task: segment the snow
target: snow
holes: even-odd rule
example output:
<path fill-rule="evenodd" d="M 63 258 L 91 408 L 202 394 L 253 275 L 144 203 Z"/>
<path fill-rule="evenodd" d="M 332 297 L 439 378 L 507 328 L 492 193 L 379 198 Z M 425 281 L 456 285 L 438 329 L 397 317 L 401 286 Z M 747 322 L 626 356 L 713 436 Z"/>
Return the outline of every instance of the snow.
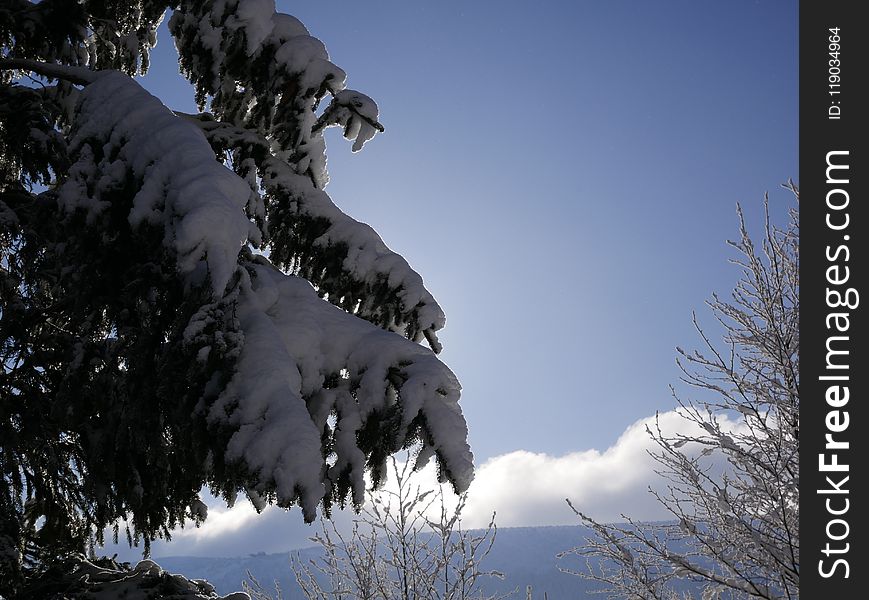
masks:
<path fill-rule="evenodd" d="M 67 211 L 84 210 L 91 221 L 109 206 L 102 196 L 127 183 L 126 178 L 130 175 L 141 184 L 127 218 L 134 229 L 146 223 L 164 227 L 164 243 L 176 253 L 180 271 L 192 285 L 198 282 L 205 265 L 215 295 L 220 297 L 237 266 L 238 253 L 253 228 L 243 210 L 251 192 L 249 185 L 214 159 L 214 152 L 198 128 L 181 119 L 127 76 L 116 72 L 104 72 L 81 92 L 71 149 L 79 157 L 70 172 L 71 178 L 60 188 L 59 203 Z M 95 172 L 102 175 L 94 185 Z"/>
<path fill-rule="evenodd" d="M 322 126 L 341 124 L 345 129 L 345 136 L 355 141 L 353 150 L 357 151 L 379 130 L 368 121 L 377 113 L 374 100 L 356 92 L 344 96 L 341 101 L 331 103 L 340 113 L 340 119 L 320 124 L 315 112 L 324 91 L 336 96 L 346 89 L 346 72 L 330 61 L 325 45 L 308 31 L 303 24 L 293 17 L 275 12 L 273 0 L 229 0 L 210 4 L 178 7 L 170 21 L 170 28 L 180 48 L 201 47 L 206 56 L 182 53 L 183 72 L 196 84 L 201 104 L 209 94 L 213 96 L 211 107 L 218 118 L 242 126 L 255 109 L 266 108 L 268 124 L 264 133 L 280 144 L 274 149 L 281 158 L 291 159 L 297 172 L 308 175 L 317 187 L 324 188 L 328 182 Z M 269 68 L 268 78 L 256 77 L 227 57 L 237 57 L 243 51 L 253 64 Z M 282 136 L 288 119 L 296 132 L 291 136 Z M 294 89 L 292 97 L 286 93 Z"/>
<path fill-rule="evenodd" d="M 84 213 L 91 224 L 105 218 L 112 202 L 136 190 L 126 218 L 132 229 L 152 227 L 163 234 L 163 245 L 176 260 L 178 272 L 188 291 L 210 282 L 211 298 L 193 315 L 183 333 L 183 341 L 195 348 L 197 361 L 207 362 L 216 346 L 239 348 L 234 372 L 224 390 L 211 388 L 197 407 L 213 427 L 230 432 L 225 458 L 251 474 L 247 495 L 259 510 L 272 500 L 285 507 L 297 502 L 310 521 L 331 485 L 349 473 L 354 503 L 363 502 L 366 455 L 359 446 L 359 433 L 390 410 L 400 417 L 394 439 L 381 440 L 388 452 L 421 440 L 421 462 L 433 455 L 458 492 L 467 489 L 473 476 L 473 458 L 467 443 L 467 428 L 458 405 L 460 386 L 454 374 L 428 349 L 417 343 L 424 331 L 434 351 L 440 348 L 433 333 L 445 325 L 444 313 L 406 260 L 389 249 L 374 229 L 345 215 L 321 188 L 326 166 L 321 133 L 307 132 L 300 148 L 310 148 L 304 163 L 287 162 L 294 153 L 275 144 L 273 128 L 263 131 L 177 116 L 127 76 L 116 72 L 87 73 L 94 79 L 79 93 L 69 149 L 76 163 L 58 193 L 62 211 Z M 226 1 L 210 5 L 214 13 L 174 16 L 175 24 L 194 22 L 212 51 L 221 27 L 243 29 L 247 52 L 255 55 L 274 41 L 277 82 L 294 73 L 319 85 L 328 77 L 343 89 L 343 72 L 329 62 L 325 47 L 292 18 L 275 15 L 272 0 Z M 283 225 L 326 223 L 326 228 L 298 258 L 302 263 L 322 249 L 343 252 L 341 267 L 356 288 L 363 284 L 353 315 L 317 295 L 330 292 L 326 282 L 287 275 L 249 248 L 263 239 L 259 226 L 269 202 L 288 208 Z M 374 135 L 378 112 L 375 102 L 359 92 L 334 90 L 334 122 L 342 124 L 357 150 Z M 267 148 L 266 158 L 240 160 L 237 174 L 217 160 L 205 131 L 217 149 L 235 142 Z M 311 103 L 299 127 L 314 126 L 313 97 L 306 97 Z M 384 289 L 400 303 L 398 314 L 378 296 Z M 214 58 L 219 62 L 230 37 L 223 31 Z M 323 436 L 331 436 L 333 454 L 324 457 Z M 379 326 L 367 321 L 385 313 L 393 320 Z M 239 330 L 222 330 L 234 318 Z M 198 503 L 191 514 L 204 515 Z M 394 332 L 412 333 L 410 341 Z M 220 85 L 238 85 L 227 77 Z M 243 97 L 258 102 L 254 93 Z"/>
<path fill-rule="evenodd" d="M 272 30 L 266 42 L 280 46 L 284 42 L 294 37 L 302 35 L 310 35 L 310 33 L 303 23 L 293 16 L 281 13 L 276 13 L 272 15 Z"/>
<path fill-rule="evenodd" d="M 309 519 L 326 492 L 321 476 L 327 468 L 322 454 L 321 435 L 329 414 L 336 413 L 335 464 L 328 468 L 327 478 L 335 478 L 348 468 L 354 488 L 354 501 L 361 502 L 364 485 L 365 458 L 357 445 L 357 434 L 368 419 L 399 400 L 402 408 L 401 429 L 406 436 L 412 420 L 422 415 L 433 441 L 428 452 L 435 452 L 459 490 L 467 489 L 473 474 L 472 457 L 467 441 L 467 428 L 457 404 L 461 387 L 453 373 L 426 348 L 377 327 L 321 300 L 307 280 L 281 273 L 263 257 L 253 257 L 239 285 L 238 315 L 245 338 L 236 375 L 207 415 L 213 423 L 227 418 L 237 428 L 230 441 L 227 458 L 241 459 L 261 476 L 261 492 L 274 486 L 280 504 L 288 504 L 297 499 Z M 389 380 L 392 369 L 399 369 L 403 381 L 398 388 L 398 398 Z M 325 379 L 337 376 L 340 382 L 336 388 L 324 389 Z M 404 437 L 395 441 L 395 451 L 405 443 Z"/>
<path fill-rule="evenodd" d="M 383 280 L 395 291 L 400 299 L 403 318 L 411 322 L 418 331 L 430 331 L 434 340 L 434 332 L 443 328 L 447 319 L 441 307 L 425 287 L 421 276 L 413 270 L 404 258 L 389 249 L 374 229 L 353 219 L 341 211 L 324 191 L 317 189 L 305 178 L 294 173 L 281 160 L 268 161 L 263 181 L 266 190 L 278 197 L 291 199 L 291 204 L 300 215 L 327 221 L 330 225 L 314 244 L 321 247 L 346 247 L 346 256 L 341 264 L 343 268 L 354 280 L 373 285 Z M 369 316 L 369 310 L 377 310 L 364 304 L 359 309 L 361 316 Z"/>
<path fill-rule="evenodd" d="M 377 130 L 368 120 L 376 122 L 379 115 L 379 110 L 373 99 L 359 92 L 352 90 L 343 90 L 335 95 L 333 104 L 342 108 L 336 122 L 344 126 L 344 137 L 349 140 L 355 140 L 352 149 L 353 153 L 361 150 L 364 144 L 375 136 Z"/>
<path fill-rule="evenodd" d="M 229 23 L 238 23 L 243 27 L 246 38 L 247 50 L 247 55 L 252 56 L 270 33 L 272 28 L 272 16 L 275 12 L 275 0 L 240 0 L 234 16 Z"/>
<path fill-rule="evenodd" d="M 220 597 L 211 584 L 203 580 L 191 580 L 181 575 L 168 573 L 152 560 L 141 560 L 131 571 L 118 565 L 102 566 L 81 557 L 72 562 L 72 574 L 77 580 L 71 589 L 78 591 L 83 588 L 85 596 L 93 600 L 116 600 L 121 597 L 127 600 L 146 600 L 155 598 L 155 591 L 159 591 L 161 597 L 169 597 L 179 600 L 250 600 L 248 594 L 239 591 Z"/>

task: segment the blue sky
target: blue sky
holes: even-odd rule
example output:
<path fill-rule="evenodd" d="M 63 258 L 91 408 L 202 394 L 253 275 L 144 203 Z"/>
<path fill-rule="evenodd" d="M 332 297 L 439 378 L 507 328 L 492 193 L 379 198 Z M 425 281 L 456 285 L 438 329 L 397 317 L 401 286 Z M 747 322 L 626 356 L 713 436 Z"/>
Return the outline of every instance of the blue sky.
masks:
<path fill-rule="evenodd" d="M 667 384 L 677 382 L 674 346 L 695 347 L 691 310 L 712 324 L 702 305 L 713 291 L 727 293 L 739 275 L 724 240 L 737 236 L 735 204 L 741 202 L 755 227 L 762 216 L 762 195 L 769 190 L 773 212 L 783 216 L 791 197 L 777 186 L 798 173 L 797 3 L 771 0 L 698 1 L 484 2 L 374 1 L 361 3 L 278 3 L 278 9 L 297 16 L 328 46 L 332 61 L 348 72 L 348 85 L 376 99 L 386 130 L 356 155 L 334 130 L 329 136 L 330 195 L 348 214 L 371 225 L 418 270 L 447 313 L 443 358 L 463 382 L 463 407 L 478 465 L 518 450 L 553 458 L 612 446 L 633 422 L 673 407 Z M 146 86 L 173 108 L 192 110 L 192 92 L 175 73 L 174 49 L 164 26 Z"/>

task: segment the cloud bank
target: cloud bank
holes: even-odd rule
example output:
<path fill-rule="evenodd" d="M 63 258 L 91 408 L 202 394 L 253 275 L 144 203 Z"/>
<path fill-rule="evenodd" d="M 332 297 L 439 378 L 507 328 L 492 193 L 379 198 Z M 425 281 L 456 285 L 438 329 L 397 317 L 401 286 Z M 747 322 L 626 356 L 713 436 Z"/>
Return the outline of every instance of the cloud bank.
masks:
<path fill-rule="evenodd" d="M 654 472 L 654 461 L 648 452 L 657 448 L 646 431 L 646 426 L 654 426 L 655 416 L 637 421 L 629 426 L 612 446 L 603 451 L 593 449 L 556 456 L 522 450 L 515 451 L 489 459 L 478 468 L 463 515 L 463 525 L 468 528 L 485 527 L 495 511 L 499 527 L 578 524 L 578 520 L 566 503 L 568 497 L 582 511 L 600 521 L 619 521 L 623 513 L 643 520 L 666 519 L 669 515 L 648 492 L 650 486 L 660 488 L 663 483 Z M 303 524 L 300 511 L 269 507 L 258 516 L 249 502 L 242 499 L 230 510 L 220 499 L 206 498 L 210 515 L 203 526 L 175 530 L 171 543 L 155 542 L 152 555 L 237 556 L 259 552 L 279 552 L 312 545 L 308 539 L 318 528 Z M 672 411 L 659 414 L 661 429 L 668 433 L 696 433 L 696 427 Z M 436 485 L 435 465 L 430 464 L 414 480 L 422 486 Z M 335 519 L 341 523 L 350 523 L 355 515 L 348 510 L 334 512 Z M 137 553 L 119 546 L 109 550 L 128 560 L 135 558 Z M 733 423 L 722 421 L 722 428 L 734 427 Z M 445 492 L 449 501 L 452 493 Z"/>
<path fill-rule="evenodd" d="M 648 487 L 660 485 L 660 479 L 654 472 L 654 461 L 648 452 L 657 448 L 646 431 L 646 425 L 654 426 L 654 416 L 631 424 L 611 447 L 602 452 L 594 449 L 556 456 L 519 450 L 490 459 L 481 466 L 471 487 L 465 515 L 469 527 L 481 526 L 496 510 L 498 526 L 559 525 L 580 523 L 564 499 L 569 498 L 580 510 L 599 520 L 607 522 L 620 520 L 622 514 L 649 520 L 667 518 L 667 513 L 648 492 Z M 689 424 L 674 412 L 660 414 L 661 429 L 668 432 L 688 432 Z"/>

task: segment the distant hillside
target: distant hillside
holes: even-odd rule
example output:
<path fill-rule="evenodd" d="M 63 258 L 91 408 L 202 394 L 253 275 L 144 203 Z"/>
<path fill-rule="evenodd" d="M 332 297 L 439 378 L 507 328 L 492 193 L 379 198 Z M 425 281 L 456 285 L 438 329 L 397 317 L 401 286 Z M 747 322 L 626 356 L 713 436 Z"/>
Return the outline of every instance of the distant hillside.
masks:
<path fill-rule="evenodd" d="M 545 591 L 550 600 L 585 599 L 596 585 L 581 578 L 558 571 L 559 562 L 566 567 L 577 569 L 583 565 L 577 560 L 564 559 L 558 562 L 555 555 L 583 543 L 590 530 L 581 526 L 553 526 L 544 527 L 500 528 L 492 552 L 484 564 L 487 569 L 501 571 L 507 576 L 504 580 L 488 579 L 483 583 L 486 592 L 502 594 L 518 588 L 517 597 L 524 599 L 526 586 L 532 585 L 535 598 L 542 598 Z M 161 557 L 156 559 L 164 569 L 190 577 L 208 579 L 222 594 L 240 590 L 248 570 L 264 585 L 271 589 L 273 581 L 277 580 L 282 590 L 285 600 L 304 600 L 289 565 L 291 552 L 274 554 L 259 554 L 233 558 Z M 304 561 L 319 555 L 319 548 L 309 548 L 299 551 Z"/>

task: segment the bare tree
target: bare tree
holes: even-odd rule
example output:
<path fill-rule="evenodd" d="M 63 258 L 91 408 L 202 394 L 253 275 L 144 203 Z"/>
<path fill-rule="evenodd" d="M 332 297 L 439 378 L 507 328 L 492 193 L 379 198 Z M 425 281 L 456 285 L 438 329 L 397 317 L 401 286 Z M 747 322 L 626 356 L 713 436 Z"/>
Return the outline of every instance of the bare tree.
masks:
<path fill-rule="evenodd" d="M 604 583 L 611 598 L 671 600 L 691 597 L 691 590 L 702 589 L 702 599 L 797 598 L 799 579 L 799 375 L 799 230 L 797 210 L 792 207 L 786 227 L 774 226 L 770 220 L 769 201 L 765 196 L 765 236 L 757 249 L 748 232 L 739 206 L 740 240 L 728 243 L 740 253 L 736 263 L 743 272 L 729 299 L 713 295 L 708 305 L 723 329 L 723 345 L 715 345 L 694 316 L 694 324 L 704 348 L 690 353 L 677 348 L 681 380 L 696 391 L 699 398 L 685 401 L 672 389 L 681 415 L 693 424 L 696 433 L 669 435 L 658 426 L 648 431 L 658 446 L 653 454 L 659 474 L 667 481 L 665 490 L 649 490 L 674 518 L 666 523 L 643 523 L 625 516 L 626 525 L 601 524 L 574 508 L 575 513 L 596 533 L 587 546 L 564 553 L 585 556 L 588 570 L 579 575 Z M 785 186 L 799 200 L 798 189 L 790 180 Z"/>
<path fill-rule="evenodd" d="M 481 569 L 481 564 L 491 551 L 497 532 L 494 513 L 487 527 L 480 532 L 463 529 L 461 518 L 466 496 L 460 496 L 455 507 L 450 507 L 441 488 L 425 490 L 413 481 L 413 461 L 407 460 L 402 467 L 392 457 L 391 471 L 395 478 L 395 488 L 369 492 L 366 504 L 347 533 L 329 519 L 321 519 L 321 530 L 310 539 L 323 551 L 319 557 L 306 562 L 297 554 L 292 560 L 292 568 L 305 597 L 311 600 L 457 600 L 493 597 L 485 595 L 480 586 L 482 577 L 504 578 L 500 572 Z M 271 596 L 260 583 L 251 577 L 251 583 L 246 582 L 245 589 L 256 600 L 270 600 Z"/>

